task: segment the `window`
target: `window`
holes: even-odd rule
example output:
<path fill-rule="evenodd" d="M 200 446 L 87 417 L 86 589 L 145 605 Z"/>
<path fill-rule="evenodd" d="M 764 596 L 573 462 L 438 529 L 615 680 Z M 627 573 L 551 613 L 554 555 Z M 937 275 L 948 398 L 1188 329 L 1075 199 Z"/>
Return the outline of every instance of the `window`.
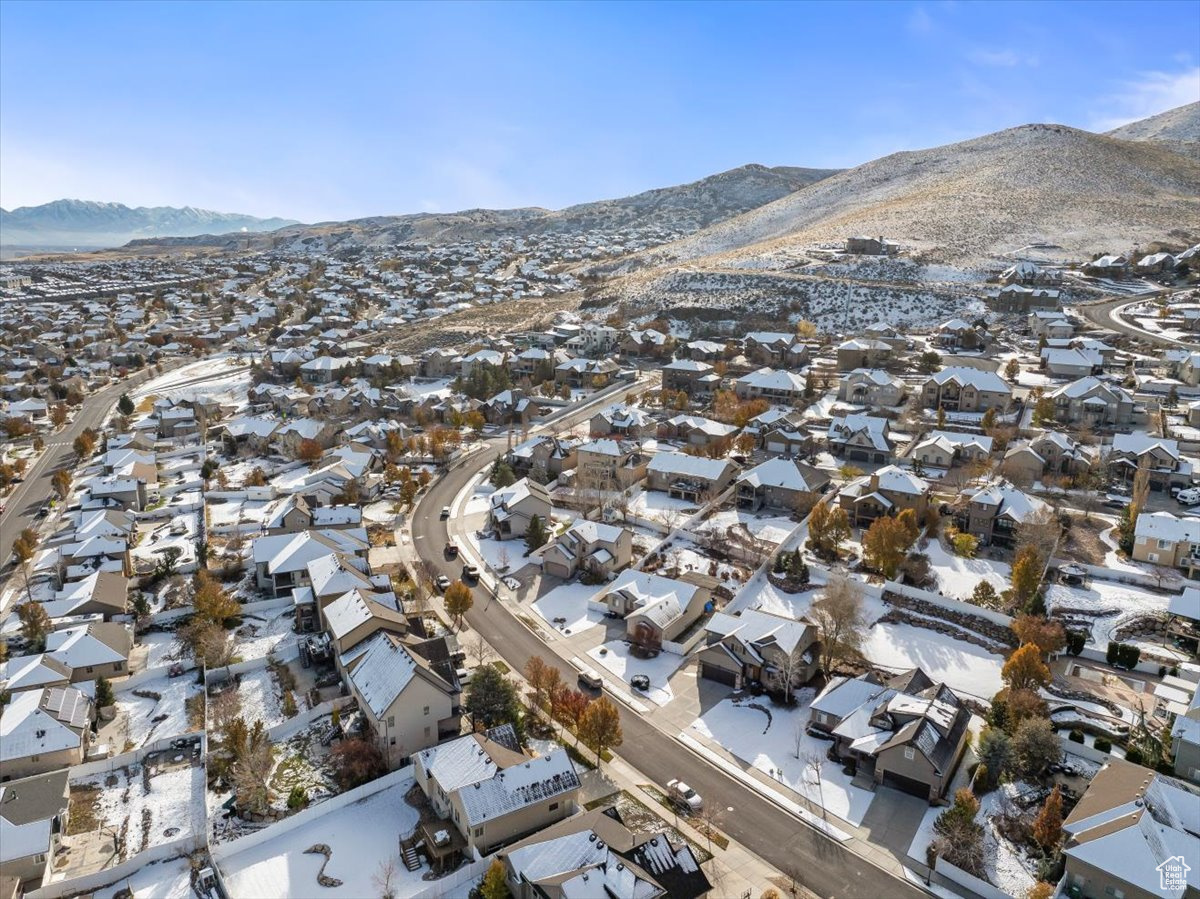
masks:
<path fill-rule="evenodd" d="M 40 756 L 36 755 L 32 755 L 31 757 L 30 755 L 30 762 L 38 762 L 40 757 Z"/>
<path fill-rule="evenodd" d="M 396 737 L 391 735 L 390 740 L 390 745 L 394 746 L 395 744 L 396 746 Z"/>
<path fill-rule="evenodd" d="M 430 707 L 425 705 L 423 714 L 427 717 L 430 713 Z"/>
<path fill-rule="evenodd" d="M 94 666 L 87 666 L 85 670 L 86 670 L 87 673 L 92 673 L 94 670 Z"/>
<path fill-rule="evenodd" d="M 557 802 L 549 804 L 548 811 L 552 812 L 555 811 L 559 808 L 559 803 Z"/>
<path fill-rule="evenodd" d="M 114 671 L 123 671 L 123 662 L 114 662 Z"/>
<path fill-rule="evenodd" d="M 478 827 L 473 829 L 473 836 L 476 838 L 482 837 L 483 833 L 483 827 Z"/>
<path fill-rule="evenodd" d="M 424 735 L 426 739 L 431 738 L 431 727 L 427 726 L 424 729 Z"/>
<path fill-rule="evenodd" d="M 1161 550 L 1168 549 L 1170 545 L 1170 541 L 1163 539 L 1159 539 L 1157 542 L 1157 548 Z"/>
<path fill-rule="evenodd" d="M 394 716 L 389 716 L 387 721 L 387 725 L 390 729 L 395 726 L 394 720 Z"/>
<path fill-rule="evenodd" d="M 912 747 L 905 747 L 904 754 L 905 759 L 909 760 L 913 760 L 915 757 L 915 749 Z"/>
<path fill-rule="evenodd" d="M 1148 560 L 1152 563 L 1157 563 L 1159 558 L 1157 553 L 1148 553 Z"/>

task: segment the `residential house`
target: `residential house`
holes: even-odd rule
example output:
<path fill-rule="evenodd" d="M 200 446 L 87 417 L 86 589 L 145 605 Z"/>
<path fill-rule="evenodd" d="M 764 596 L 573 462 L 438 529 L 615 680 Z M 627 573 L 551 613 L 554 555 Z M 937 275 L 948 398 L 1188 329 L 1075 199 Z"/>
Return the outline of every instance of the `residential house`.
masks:
<path fill-rule="evenodd" d="M 1129 261 L 1125 256 L 1118 254 L 1108 254 L 1100 256 L 1088 263 L 1084 264 L 1083 269 L 1084 273 L 1094 277 L 1111 278 L 1122 278 L 1127 274 L 1129 267 Z"/>
<path fill-rule="evenodd" d="M 889 438 L 890 423 L 888 419 L 860 414 L 833 417 L 827 430 L 826 441 L 830 452 L 836 456 L 869 463 L 884 464 L 891 458 L 892 450 Z"/>
<path fill-rule="evenodd" d="M 1171 726 L 1171 742 L 1169 748 L 1175 774 L 1196 784 L 1200 784 L 1200 689 L 1196 689 L 1184 713 L 1176 716 Z M 1178 619 L 1183 619 L 1190 623 L 1192 633 L 1196 633 L 1196 625 L 1200 618 L 1200 588 L 1188 587 L 1177 597 L 1172 597 L 1168 612 Z M 1177 613 L 1173 612 L 1173 607 L 1181 607 Z"/>
<path fill-rule="evenodd" d="M 1082 377 L 1103 372 L 1104 357 L 1097 351 L 1079 348 L 1046 346 L 1040 352 L 1040 366 L 1049 374 L 1056 377 Z"/>
<path fill-rule="evenodd" d="M 958 349 L 973 350 L 978 349 L 986 343 L 986 335 L 970 323 L 960 318 L 953 318 L 942 323 L 935 328 L 934 335 L 934 341 L 937 346 L 948 349 Z"/>
<path fill-rule="evenodd" d="M 41 886 L 49 860 L 56 854 L 61 836 L 67 829 L 69 800 L 68 773 L 66 768 L 30 777 L 6 782 L 0 788 L 0 884 L 12 881 L 17 885 L 16 895 L 31 892 Z"/>
<path fill-rule="evenodd" d="M 504 460 L 518 477 L 527 477 L 539 483 L 545 484 L 559 477 L 564 471 L 575 468 L 578 463 L 577 449 L 580 443 L 576 438 L 539 435 L 521 442 L 505 453 Z"/>
<path fill-rule="evenodd" d="M 1031 287 L 1019 284 L 1009 284 L 988 295 L 993 309 L 998 312 L 1009 314 L 1022 314 L 1038 309 L 1057 309 L 1061 304 L 1061 291 L 1055 288 L 1041 287 Z"/>
<path fill-rule="evenodd" d="M 697 653 L 700 676 L 740 689 L 757 683 L 777 692 L 789 691 L 809 682 L 819 671 L 819 629 L 810 622 L 751 608 L 735 616 L 717 613 L 706 623 L 706 645 Z"/>
<path fill-rule="evenodd" d="M 1071 322 L 1062 310 L 1036 310 L 1026 315 L 1026 322 L 1032 334 L 1037 337 L 1044 337 L 1048 339 L 1068 339 L 1073 336 L 1074 328 Z"/>
<path fill-rule="evenodd" d="M 334 553 L 349 554 L 365 558 L 370 545 L 363 529 L 327 529 L 322 531 L 307 531 L 294 534 L 282 534 L 260 537 L 253 542 L 252 555 L 257 587 L 273 596 L 288 595 L 293 588 L 311 586 L 308 570 L 309 562 Z"/>
<path fill-rule="evenodd" d="M 629 330 L 620 341 L 619 348 L 621 355 L 625 357 L 636 357 L 661 358 L 669 355 L 674 343 L 674 338 L 655 329 Z"/>
<path fill-rule="evenodd" d="M 885 341 L 863 337 L 851 339 L 839 344 L 836 350 L 837 366 L 838 371 L 846 372 L 862 368 L 876 368 L 890 361 L 893 355 L 893 345 Z"/>
<path fill-rule="evenodd" d="M 461 724 L 459 703 L 460 687 L 451 670 L 443 668 L 439 674 L 424 657 L 407 648 L 396 634 L 380 631 L 356 645 L 341 657 L 339 665 L 346 673 L 347 684 L 365 718 L 370 731 L 391 770 L 401 766 L 412 756 L 459 732 Z"/>
<path fill-rule="evenodd" d="M 0 717 L 0 783 L 82 764 L 90 740 L 93 711 L 92 700 L 77 688 L 68 686 L 36 689 L 14 693 Z"/>
<path fill-rule="evenodd" d="M 674 641 L 700 619 L 710 598 L 710 591 L 705 587 L 683 580 L 679 580 L 633 570 L 626 570 L 610 585 L 604 588 L 597 598 L 606 605 L 612 614 L 625 619 L 627 636 L 632 641 L 644 646 L 658 648 L 665 642 Z"/>
<path fill-rule="evenodd" d="M 867 405 L 875 408 L 899 406 L 903 401 L 906 391 L 904 382 L 883 370 L 878 369 L 857 368 L 841 376 L 839 382 L 838 399 L 856 405 Z"/>
<path fill-rule="evenodd" d="M 1065 433 L 1053 431 L 1046 431 L 1033 439 L 1011 442 L 1005 453 L 1001 466 L 1001 474 L 1019 483 L 1029 483 L 1040 478 L 1043 474 L 1074 475 L 1086 470 L 1099 458 L 1096 448 L 1080 443 Z"/>
<path fill-rule="evenodd" d="M 715 391 L 714 382 L 719 386 L 720 378 L 716 373 L 713 365 L 707 362 L 694 359 L 677 359 L 661 368 L 663 389 L 677 392 L 682 391 L 693 397 L 708 395 Z"/>
<path fill-rule="evenodd" d="M 781 332 L 749 332 L 743 339 L 743 353 L 751 363 L 763 366 L 797 367 L 806 364 L 808 360 L 808 347 L 798 339 L 797 335 Z"/>
<path fill-rule="evenodd" d="M 855 480 L 843 487 L 838 496 L 839 505 L 846 510 L 853 527 L 866 527 L 878 517 L 885 515 L 895 515 L 907 509 L 913 510 L 918 521 L 924 520 L 932 487 L 923 479 L 895 465 L 888 465 L 870 474 Z"/>
<path fill-rule="evenodd" d="M 402 638 L 408 634 L 408 622 L 402 611 L 388 599 L 395 594 L 373 594 L 360 589 L 351 590 L 324 606 L 322 612 L 330 638 L 335 660 L 339 664 L 350 649 L 379 632 L 384 631 Z"/>
<path fill-rule="evenodd" d="M 1135 560 L 1181 569 L 1187 577 L 1194 579 L 1200 578 L 1200 518 L 1188 516 L 1178 517 L 1166 511 L 1140 513 L 1135 526 L 1132 556 Z"/>
<path fill-rule="evenodd" d="M 765 508 L 790 512 L 801 512 L 809 508 L 827 488 L 831 478 L 823 471 L 799 461 L 775 457 L 739 474 L 736 479 L 736 500 L 739 508 L 757 512 Z"/>
<path fill-rule="evenodd" d="M 93 681 L 102 676 L 110 679 L 130 674 L 129 659 L 134 643 L 130 628 L 123 623 L 95 621 L 52 631 L 45 638 L 45 653 L 47 657 L 60 663 L 72 671 L 71 682 Z"/>
<path fill-rule="evenodd" d="M 28 690 L 68 686 L 71 682 L 73 673 L 71 668 L 60 660 L 52 657 L 45 653 L 12 657 L 0 663 L 0 692 L 6 691 L 13 693 Z"/>
<path fill-rule="evenodd" d="M 675 452 L 662 452 L 653 456 L 646 467 L 647 485 L 649 489 L 666 492 L 672 497 L 695 503 L 700 503 L 716 497 L 731 484 L 738 467 L 728 459 L 712 459 Z"/>
<path fill-rule="evenodd" d="M 879 256 L 895 254 L 899 249 L 897 244 L 886 240 L 882 237 L 854 236 L 845 239 L 845 251 L 850 254 Z"/>
<path fill-rule="evenodd" d="M 803 398 L 806 380 L 804 376 L 790 371 L 761 368 L 737 379 L 734 383 L 735 392 L 739 399 L 765 399 L 772 403 L 791 405 Z"/>
<path fill-rule="evenodd" d="M 972 462 L 986 462 L 989 458 L 992 450 L 993 440 L 990 436 L 939 430 L 934 430 L 915 441 L 904 454 L 916 468 L 934 468 L 948 470 L 957 464 L 968 464 Z"/>
<path fill-rule="evenodd" d="M 578 490 L 602 493 L 620 492 L 645 479 L 647 473 L 648 457 L 637 442 L 604 438 L 581 445 L 577 451 L 577 463 L 575 481 Z"/>
<path fill-rule="evenodd" d="M 1061 274 L 1055 270 L 1042 268 L 1030 261 L 1021 261 L 1003 271 L 1000 276 L 1001 284 L 1013 284 L 1032 285 L 1050 283 L 1058 283 L 1061 279 Z"/>
<path fill-rule="evenodd" d="M 657 430 L 658 439 L 678 441 L 691 446 L 706 447 L 715 443 L 728 447 L 732 440 L 739 430 L 736 426 L 716 421 L 700 416 L 679 414 L 659 424 Z"/>
<path fill-rule="evenodd" d="M 1111 474 L 1126 481 L 1131 481 L 1142 467 L 1148 472 L 1149 485 L 1152 490 L 1164 490 L 1173 484 L 1190 485 L 1192 474 L 1192 463 L 1181 456 L 1177 440 L 1156 437 L 1144 431 L 1135 431 L 1115 435 L 1106 461 Z"/>
<path fill-rule="evenodd" d="M 496 491 L 489 497 L 489 527 L 494 530 L 501 539 L 523 538 L 533 517 L 538 517 L 545 526 L 549 523 L 552 510 L 552 503 L 549 491 L 544 485 L 527 478 L 523 478 L 510 486 Z"/>
<path fill-rule="evenodd" d="M 590 420 L 590 434 L 593 438 L 608 437 L 617 437 L 636 440 L 654 435 L 656 424 L 652 416 L 640 407 L 623 404 L 615 404 L 598 411 Z"/>
<path fill-rule="evenodd" d="M 507 734 L 492 731 L 467 735 L 414 755 L 414 777 L 438 817 L 436 828 L 455 830 L 461 838 L 464 854 L 488 854 L 571 816 L 575 811 L 582 783 L 565 749 L 560 746 L 534 759 L 521 753 L 510 727 Z"/>
<path fill-rule="evenodd" d="M 287 497 L 263 520 L 263 530 L 267 535 L 294 534 L 309 530 L 342 529 L 357 529 L 362 527 L 362 509 L 351 505 L 313 506 L 305 496 L 297 494 Z"/>
<path fill-rule="evenodd" d="M 555 367 L 554 372 L 555 383 L 561 386 L 566 385 L 576 389 L 591 388 L 600 389 L 609 385 L 619 369 L 617 363 L 610 358 L 594 359 L 577 358 L 568 360 Z"/>
<path fill-rule="evenodd" d="M 628 567 L 632 560 L 632 534 L 627 528 L 578 518 L 570 527 L 546 546 L 542 552 L 543 570 L 545 574 L 567 580 L 584 571 L 596 578 L 607 579 Z"/>
<path fill-rule="evenodd" d="M 1162 899 L 1190 899 L 1200 894 L 1200 813 L 1196 795 L 1168 777 L 1112 756 L 1092 778 L 1084 794 L 1063 822 L 1065 840 L 1062 851 L 1065 867 L 1062 893 L 1084 899 Z"/>
<path fill-rule="evenodd" d="M 810 706 L 809 728 L 833 737 L 832 754 L 855 767 L 858 777 L 869 777 L 874 784 L 892 787 L 918 796 L 932 803 L 942 800 L 949 788 L 969 740 L 968 727 L 971 713 L 958 696 L 943 684 L 936 683 L 918 668 L 881 682 L 869 673 L 856 678 L 833 677 Z"/>
<path fill-rule="evenodd" d="M 712 888 L 691 846 L 684 840 L 671 837 L 665 829 L 648 833 L 632 832 L 623 822 L 615 806 L 593 810 L 554 824 L 503 850 L 497 857 L 505 864 L 509 891 L 515 899 L 543 899 L 547 897 L 602 896 L 606 899 L 702 899 Z"/>
<path fill-rule="evenodd" d="M 951 366 L 929 375 L 922 387 L 922 398 L 924 406 L 934 409 L 941 408 L 948 412 L 980 413 L 992 408 L 1003 411 L 1012 399 L 1012 388 L 995 372 L 960 366 Z"/>
<path fill-rule="evenodd" d="M 962 499 L 956 510 L 955 517 L 960 529 L 973 535 L 984 545 L 992 544 L 1009 547 L 1015 544 L 1019 527 L 1051 512 L 1050 507 L 1044 502 L 1025 493 L 1007 481 L 1001 479 Z"/>
<path fill-rule="evenodd" d="M 520 389 L 507 389 L 480 403 L 479 410 L 489 424 L 498 425 L 520 424 L 525 423 L 537 412 L 537 403 Z"/>
<path fill-rule="evenodd" d="M 1088 375 L 1051 391 L 1046 395 L 1054 402 L 1056 422 L 1085 426 L 1094 430 L 1131 425 L 1136 405 L 1133 396 L 1119 384 Z"/>

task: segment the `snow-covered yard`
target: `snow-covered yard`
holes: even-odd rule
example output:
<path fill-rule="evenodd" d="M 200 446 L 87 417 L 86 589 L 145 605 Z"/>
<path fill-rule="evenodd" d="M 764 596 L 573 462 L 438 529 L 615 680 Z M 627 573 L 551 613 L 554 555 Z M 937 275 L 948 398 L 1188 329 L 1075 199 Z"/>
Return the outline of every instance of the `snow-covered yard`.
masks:
<path fill-rule="evenodd" d="M 532 560 L 526 558 L 524 554 L 527 548 L 524 540 L 519 539 L 501 540 L 489 537 L 482 538 L 472 531 L 468 538 L 473 547 L 484 559 L 489 568 L 498 573 L 507 573 L 520 568 Z"/>
<path fill-rule="evenodd" d="M 175 631 L 152 631 L 137 636 L 138 645 L 147 647 L 146 668 L 165 667 L 182 658 L 185 651 L 181 644 L 177 641 Z"/>
<path fill-rule="evenodd" d="M 1000 835 L 993 823 L 999 815 L 1014 811 L 1009 799 L 1030 787 L 1026 784 L 1005 783 L 995 790 L 980 797 L 980 810 L 976 820 L 984 826 L 984 867 L 987 881 L 1011 896 L 1024 896 L 1037 881 L 1036 861 L 1027 857 L 1024 851 Z M 928 808 L 908 851 L 908 855 L 922 864 L 926 862 L 926 848 L 935 838 L 934 824 L 939 815 L 945 811 L 945 807 Z"/>
<path fill-rule="evenodd" d="M 585 585 L 575 581 L 558 586 L 533 603 L 534 610 L 553 627 L 566 634 L 573 635 L 601 623 L 604 618 L 603 612 L 588 607 L 588 600 L 596 594 L 600 588 L 594 585 Z M 555 619 L 566 619 L 559 622 Z"/>
<path fill-rule="evenodd" d="M 109 886 L 96 890 L 91 894 L 94 899 L 113 899 L 127 889 L 136 897 L 147 896 L 156 899 L 194 899 L 195 894 L 191 886 L 191 864 L 188 858 L 184 857 L 147 864 L 131 875 Z"/>
<path fill-rule="evenodd" d="M 692 730 L 719 745 L 746 763 L 774 778 L 834 815 L 854 824 L 860 824 L 875 794 L 851 785 L 852 778 L 844 773 L 841 766 L 825 759 L 830 743 L 810 736 L 803 731 L 809 716 L 808 707 L 813 697 L 812 690 L 806 690 L 797 696 L 801 701 L 791 709 L 776 705 L 764 697 L 752 701 L 757 708 L 747 703 L 727 699 L 707 711 L 690 726 Z M 822 759 L 819 790 L 816 776 L 808 761 L 813 754 Z"/>
<path fill-rule="evenodd" d="M 678 526 L 700 509 L 698 505 L 684 500 L 673 498 L 664 492 L 639 490 L 629 500 L 629 511 L 630 515 L 656 522 L 665 526 Z"/>
<path fill-rule="evenodd" d="M 197 684 L 194 671 L 171 679 L 165 675 L 141 683 L 136 688 L 140 693 L 157 694 L 162 698 L 156 699 L 152 695 L 136 696 L 132 690 L 115 692 L 118 713 L 125 716 L 128 739 L 136 749 L 153 740 L 186 734 L 189 730 L 186 702 L 190 697 L 203 693 L 203 687 Z"/>
<path fill-rule="evenodd" d="M 930 539 L 922 551 L 928 555 L 931 567 L 938 581 L 939 588 L 946 596 L 964 601 L 968 600 L 978 584 L 986 579 L 999 592 L 1008 588 L 1012 565 L 1007 563 L 983 558 L 969 559 L 955 555 L 947 550 L 938 539 Z"/>
<path fill-rule="evenodd" d="M 873 663 L 898 672 L 919 666 L 935 681 L 943 682 L 956 691 L 987 700 L 1002 688 L 1000 673 L 1005 659 L 978 646 L 926 628 L 919 628 L 907 624 L 891 623 L 874 625 L 869 631 L 861 647 L 863 655 Z"/>
<path fill-rule="evenodd" d="M 205 772 L 203 766 L 191 765 L 158 773 L 145 778 L 140 764 L 116 770 L 110 775 L 95 775 L 88 779 L 72 782 L 73 787 L 88 786 L 100 789 L 96 803 L 98 820 L 118 834 L 125 833 L 123 858 L 128 858 L 151 847 L 185 837 L 193 833 L 203 833 L 205 810 L 204 804 Z M 109 778 L 115 778 L 115 785 L 105 785 Z"/>
<path fill-rule="evenodd" d="M 231 895 L 267 899 L 303 896 L 358 897 L 379 895 L 375 878 L 381 866 L 391 860 L 395 871 L 391 884 L 396 896 L 409 896 L 433 885 L 421 879 L 427 868 L 409 872 L 398 858 L 399 840 L 409 835 L 419 822 L 418 812 L 403 799 L 413 783 L 409 778 L 250 848 L 232 853 L 218 861 Z M 337 887 L 319 886 L 317 876 L 324 868 L 324 874 L 341 882 Z M 330 847 L 328 863 L 323 855 L 305 851 L 318 843 Z"/>
<path fill-rule="evenodd" d="M 587 655 L 629 685 L 633 675 L 644 674 L 650 678 L 650 690 L 643 692 L 630 689 L 634 695 L 644 696 L 659 706 L 666 705 L 674 698 L 668 680 L 683 662 L 685 658 L 663 650 L 656 658 L 642 659 L 633 657 L 630 651 L 630 645 L 617 639 L 591 649 Z"/>
<path fill-rule="evenodd" d="M 1089 644 L 1104 648 L 1111 639 L 1116 628 L 1125 621 L 1146 615 L 1165 613 L 1170 597 L 1134 585 L 1093 578 L 1083 588 L 1057 584 L 1047 585 L 1045 595 L 1047 608 L 1051 610 L 1057 608 L 1082 611 L 1087 614 L 1070 617 L 1091 620 Z"/>
<path fill-rule="evenodd" d="M 245 616 L 242 624 L 235 633 L 235 653 L 245 660 L 265 657 L 273 653 L 280 661 L 299 654 L 293 630 L 294 610 L 292 605 L 283 607 Z"/>
<path fill-rule="evenodd" d="M 266 728 L 271 728 L 286 720 L 282 710 L 281 696 L 277 685 L 268 667 L 244 673 L 238 686 L 238 694 L 241 715 L 249 722 L 261 720 Z"/>
<path fill-rule="evenodd" d="M 700 532 L 713 531 L 724 534 L 731 527 L 743 526 L 755 537 L 778 545 L 784 541 L 789 533 L 796 527 L 796 522 L 784 515 L 758 514 L 734 509 L 720 511 L 706 519 L 696 530 Z"/>

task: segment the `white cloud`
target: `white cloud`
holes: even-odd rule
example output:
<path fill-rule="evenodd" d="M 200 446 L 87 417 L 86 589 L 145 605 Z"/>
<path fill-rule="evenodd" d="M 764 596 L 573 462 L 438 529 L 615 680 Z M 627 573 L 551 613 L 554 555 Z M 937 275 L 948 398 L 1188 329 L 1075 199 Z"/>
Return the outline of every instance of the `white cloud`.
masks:
<path fill-rule="evenodd" d="M 1036 67 L 1039 61 L 1036 55 L 1023 54 L 1011 48 L 993 49 L 978 48 L 967 53 L 967 57 L 970 62 L 982 66 L 1011 68 L 1019 66 Z"/>
<path fill-rule="evenodd" d="M 1200 100 L 1200 66 L 1193 66 L 1182 71 L 1171 73 L 1158 71 L 1143 73 L 1137 80 L 1126 82 L 1115 92 L 1100 99 L 1089 127 L 1095 132 L 1104 132 L 1159 113 Z"/>

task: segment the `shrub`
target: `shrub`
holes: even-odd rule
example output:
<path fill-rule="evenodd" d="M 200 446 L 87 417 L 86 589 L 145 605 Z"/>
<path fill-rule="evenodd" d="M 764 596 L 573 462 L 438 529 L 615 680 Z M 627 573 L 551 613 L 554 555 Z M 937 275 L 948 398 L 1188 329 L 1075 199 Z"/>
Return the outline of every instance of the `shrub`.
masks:
<path fill-rule="evenodd" d="M 1109 739 L 1102 737 L 1098 737 L 1094 742 L 1094 748 L 1098 751 L 1107 753 L 1111 751 L 1112 747 L 1111 741 Z"/>
<path fill-rule="evenodd" d="M 307 797 L 305 789 L 300 786 L 294 786 L 290 792 L 287 801 L 287 808 L 294 810 L 302 808 L 307 804 Z"/>
<path fill-rule="evenodd" d="M 1144 763 L 1145 757 L 1141 749 L 1135 746 L 1130 746 L 1126 748 L 1125 756 L 1125 760 L 1132 764 L 1140 765 Z"/>
<path fill-rule="evenodd" d="M 1074 729 L 1069 732 L 1068 739 L 1072 742 L 1083 744 L 1084 742 L 1084 736 L 1083 732 L 1077 729 Z"/>
<path fill-rule="evenodd" d="M 975 557 L 978 547 L 978 539 L 969 533 L 957 532 L 951 538 L 951 542 L 955 553 L 960 556 L 969 559 Z"/>

